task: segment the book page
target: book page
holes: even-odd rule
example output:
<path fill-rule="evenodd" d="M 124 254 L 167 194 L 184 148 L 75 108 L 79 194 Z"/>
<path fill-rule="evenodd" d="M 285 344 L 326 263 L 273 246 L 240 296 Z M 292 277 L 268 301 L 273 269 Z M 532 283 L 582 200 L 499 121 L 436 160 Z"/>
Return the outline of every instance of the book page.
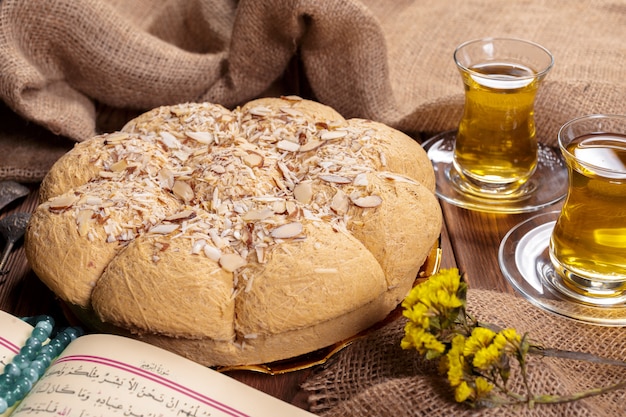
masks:
<path fill-rule="evenodd" d="M 33 327 L 22 320 L 6 312 L 0 310 L 0 371 L 3 371 L 6 364 L 11 362 L 13 358 L 19 351 L 31 334 Z"/>
<path fill-rule="evenodd" d="M 79 417 L 122 416 L 147 417 L 185 416 L 238 417 L 312 416 L 312 414 L 257 390 L 218 372 L 156 347 L 124 337 L 98 334 L 77 338 L 54 363 L 33 388 L 30 394 L 14 411 L 13 416 L 47 415 Z"/>
<path fill-rule="evenodd" d="M 15 355 L 19 353 L 21 347 L 25 344 L 26 340 L 30 337 L 33 327 L 22 320 L 4 311 L 0 310 L 0 373 L 4 372 L 5 365 L 10 363 Z M 4 417 L 10 414 L 12 407 L 4 413 L 0 414 L 0 417 Z"/>

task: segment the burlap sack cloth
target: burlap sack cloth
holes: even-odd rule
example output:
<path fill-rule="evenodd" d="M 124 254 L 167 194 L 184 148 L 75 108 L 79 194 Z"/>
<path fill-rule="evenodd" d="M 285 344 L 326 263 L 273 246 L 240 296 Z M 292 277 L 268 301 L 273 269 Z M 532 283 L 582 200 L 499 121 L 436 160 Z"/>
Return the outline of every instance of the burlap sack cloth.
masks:
<path fill-rule="evenodd" d="M 387 417 L 414 416 L 441 417 L 462 416 L 593 417 L 626 416 L 626 389 L 569 403 L 555 405 L 515 406 L 475 409 L 454 402 L 454 394 L 448 386 L 446 377 L 438 374 L 436 361 L 424 361 L 415 350 L 402 350 L 400 346 L 405 320 L 400 319 L 354 343 L 332 358 L 305 383 L 304 388 L 308 393 L 312 412 L 324 417 L 350 417 L 354 416 Z M 504 327 L 514 327 L 521 334 L 528 332 L 531 338 L 546 347 L 592 353 L 617 360 L 626 360 L 626 329 L 587 325 L 547 313 L 512 295 L 470 289 L 468 296 L 468 310 L 476 319 Z M 530 384 L 535 394 L 567 394 L 613 384 L 626 380 L 626 368 L 562 359 L 533 357 L 529 362 L 528 371 Z M 511 387 L 517 386 L 518 392 L 523 393 L 519 373 L 515 373 Z"/>
<path fill-rule="evenodd" d="M 477 0 L 416 1 L 356 0 L 159 0 L 1 0 L 0 5 L 0 97 L 9 108 L 0 108 L 0 178 L 35 181 L 72 142 L 85 140 L 98 132 L 114 130 L 135 114 L 159 105 L 188 101 L 208 100 L 232 107 L 256 97 L 271 94 L 299 94 L 331 105 L 347 117 L 373 118 L 415 135 L 453 129 L 460 118 L 464 91 L 452 58 L 453 49 L 462 41 L 485 36 L 512 36 L 536 41 L 553 52 L 556 63 L 537 99 L 537 122 L 540 139 L 553 144 L 559 125 L 576 116 L 595 112 L 626 113 L 626 79 L 623 65 L 626 59 L 626 9 L 623 2 L 612 0 L 573 0 L 565 3 L 548 0 L 501 1 Z M 3 125 L 19 116 L 44 127 L 44 131 L 21 135 Z"/>

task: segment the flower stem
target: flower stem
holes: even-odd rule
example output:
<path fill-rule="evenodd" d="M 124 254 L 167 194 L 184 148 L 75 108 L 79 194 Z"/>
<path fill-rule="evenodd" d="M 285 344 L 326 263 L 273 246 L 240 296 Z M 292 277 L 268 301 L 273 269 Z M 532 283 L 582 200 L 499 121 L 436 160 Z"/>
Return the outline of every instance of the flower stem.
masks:
<path fill-rule="evenodd" d="M 623 381 L 616 384 L 604 387 L 591 389 L 589 390 L 562 396 L 556 395 L 546 395 L 538 396 L 533 399 L 533 403 L 554 404 L 575 401 L 593 396 L 599 395 L 625 388 L 626 388 L 626 381 Z"/>
<path fill-rule="evenodd" d="M 626 367 L 626 361 L 612 359 L 584 352 L 579 352 L 548 348 L 544 348 L 539 346 L 530 346 L 529 351 L 527 352 L 545 357 L 553 357 L 574 360 L 584 361 L 601 364 L 616 366 Z"/>

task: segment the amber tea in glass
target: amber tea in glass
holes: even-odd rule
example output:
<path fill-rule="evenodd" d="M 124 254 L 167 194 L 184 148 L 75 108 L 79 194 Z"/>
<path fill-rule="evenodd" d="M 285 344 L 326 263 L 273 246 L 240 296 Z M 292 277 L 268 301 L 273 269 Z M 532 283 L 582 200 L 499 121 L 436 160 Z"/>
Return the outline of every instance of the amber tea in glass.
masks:
<path fill-rule="evenodd" d="M 569 170 L 569 185 L 567 197 L 551 237 L 550 246 L 550 257 L 562 281 L 564 291 L 580 301 L 595 304 L 613 304 L 626 302 L 626 116 L 602 115 L 590 115 L 566 123 L 559 132 L 559 144 Z"/>
<path fill-rule="evenodd" d="M 509 198 L 520 189 L 534 173 L 537 163 L 537 143 L 534 114 L 535 97 L 540 84 L 554 63 L 549 51 L 534 43 L 516 39 L 505 39 L 489 38 L 464 43 L 455 50 L 454 58 L 463 80 L 465 91 L 464 113 L 459 124 L 453 156 L 453 164 L 462 182 L 458 184 L 464 191 L 492 198 Z"/>

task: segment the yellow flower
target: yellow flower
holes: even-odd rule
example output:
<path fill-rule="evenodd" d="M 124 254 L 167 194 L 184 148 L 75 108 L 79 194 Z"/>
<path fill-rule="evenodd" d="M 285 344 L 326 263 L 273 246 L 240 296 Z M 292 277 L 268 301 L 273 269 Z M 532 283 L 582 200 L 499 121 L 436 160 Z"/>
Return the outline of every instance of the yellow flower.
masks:
<path fill-rule="evenodd" d="M 463 354 L 463 350 L 465 342 L 465 337 L 457 334 L 453 339 L 451 347 L 446 356 L 448 369 L 447 375 L 451 386 L 455 387 L 461 384 L 464 378 L 465 360 Z"/>
<path fill-rule="evenodd" d="M 502 353 L 502 350 L 498 348 L 497 344 L 492 344 L 487 347 L 481 349 L 476 352 L 472 363 L 475 367 L 481 370 L 487 370 L 498 363 L 500 357 Z"/>
<path fill-rule="evenodd" d="M 496 335 L 495 332 L 487 328 L 477 327 L 473 329 L 470 337 L 466 341 L 464 349 L 464 356 L 470 356 L 475 355 L 479 350 L 484 348 L 488 346 Z"/>
<path fill-rule="evenodd" d="M 475 380 L 476 390 L 476 394 L 477 400 L 486 396 L 490 393 L 494 386 L 492 384 L 482 377 L 478 377 Z"/>
<path fill-rule="evenodd" d="M 401 346 L 403 349 L 414 348 L 421 354 L 426 354 L 434 357 L 444 352 L 445 350 L 445 345 L 441 342 L 432 334 L 426 331 L 422 328 L 414 325 L 413 323 L 409 322 L 405 327 L 405 335 L 401 342 Z"/>
<path fill-rule="evenodd" d="M 462 402 L 468 399 L 474 392 L 474 391 L 465 381 L 458 385 L 455 389 L 455 400 L 458 402 Z"/>
<path fill-rule="evenodd" d="M 429 318 L 431 314 L 428 307 L 423 304 L 416 304 L 408 308 L 403 311 L 403 315 L 416 325 L 425 329 L 427 329 L 430 325 L 430 318 Z"/>

